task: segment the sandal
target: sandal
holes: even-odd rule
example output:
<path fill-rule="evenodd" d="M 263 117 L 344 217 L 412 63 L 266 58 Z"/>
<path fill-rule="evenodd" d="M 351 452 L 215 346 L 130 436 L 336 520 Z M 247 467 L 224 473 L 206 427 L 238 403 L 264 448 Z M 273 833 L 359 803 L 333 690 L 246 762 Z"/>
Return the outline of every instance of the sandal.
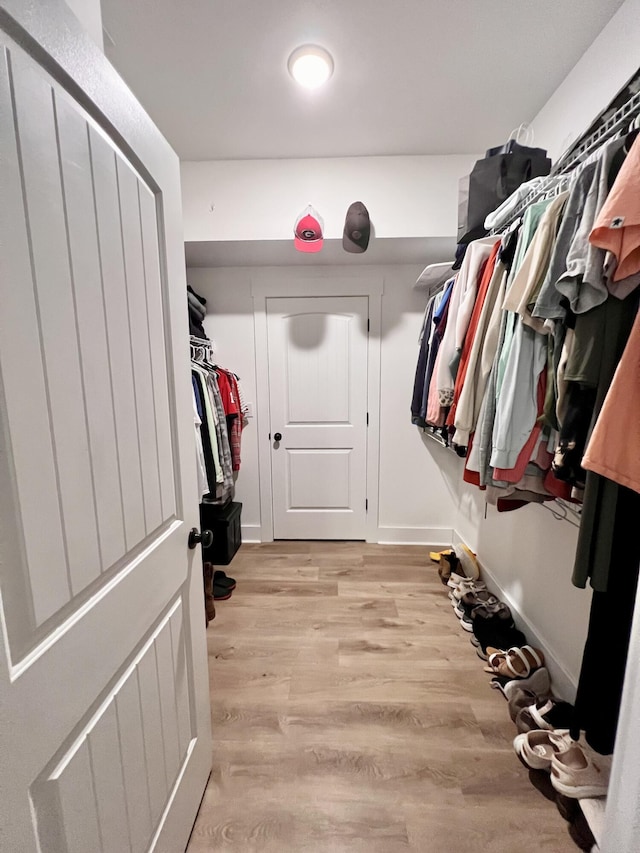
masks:
<path fill-rule="evenodd" d="M 473 618 L 478 619 L 488 619 L 493 617 L 497 617 L 507 622 L 512 622 L 512 615 L 509 606 L 497 599 L 494 601 L 480 602 L 474 609 L 473 614 Z"/>
<path fill-rule="evenodd" d="M 539 697 L 521 708 L 517 714 L 515 720 L 518 731 L 522 733 L 533 730 L 552 730 L 569 728 L 573 720 L 574 709 L 571 704 L 556 700 L 553 696 Z"/>
<path fill-rule="evenodd" d="M 482 604 L 489 606 L 499 603 L 497 598 L 487 591 L 480 591 L 477 593 L 467 593 L 459 600 L 453 602 L 454 610 L 459 619 L 464 620 L 471 626 L 475 611 Z M 468 630 L 473 631 L 472 626 Z"/>
<path fill-rule="evenodd" d="M 529 709 L 531 706 L 539 701 L 544 702 L 553 697 L 539 696 L 529 689 L 524 689 L 519 686 L 509 700 L 508 704 L 509 708 L 509 714 L 512 722 L 516 723 L 520 714 L 526 709 Z M 528 729 L 518 728 L 519 734 L 536 728 L 540 729 L 547 728 L 546 726 L 532 726 Z"/>
<path fill-rule="evenodd" d="M 500 690 L 507 701 L 510 701 L 517 691 L 524 688 L 538 695 L 543 695 L 550 692 L 550 679 L 548 671 L 544 666 L 534 672 L 526 679 L 515 679 L 498 675 L 494 675 L 490 682 L 490 686 L 494 689 Z"/>
<path fill-rule="evenodd" d="M 470 580 L 465 576 L 456 571 L 451 571 L 448 579 L 447 580 L 447 585 L 451 590 L 455 590 L 459 585 Z"/>
<path fill-rule="evenodd" d="M 535 730 L 524 734 L 517 735 L 513 742 L 514 750 L 523 763 L 531 769 L 550 771 L 553 758 L 569 749 L 573 742 L 568 730 L 547 731 L 543 730 Z"/>
<path fill-rule="evenodd" d="M 455 586 L 452 590 L 452 596 L 457 600 L 461 600 L 463 596 L 469 593 L 484 593 L 488 592 L 484 583 L 471 580 L 467 580 Z"/>
<path fill-rule="evenodd" d="M 544 665 L 544 656 L 543 652 L 528 645 L 521 647 L 513 647 L 506 652 L 487 649 L 489 655 L 488 660 L 489 667 L 485 667 L 485 671 L 491 673 L 514 679 L 526 679 L 530 674 Z"/>

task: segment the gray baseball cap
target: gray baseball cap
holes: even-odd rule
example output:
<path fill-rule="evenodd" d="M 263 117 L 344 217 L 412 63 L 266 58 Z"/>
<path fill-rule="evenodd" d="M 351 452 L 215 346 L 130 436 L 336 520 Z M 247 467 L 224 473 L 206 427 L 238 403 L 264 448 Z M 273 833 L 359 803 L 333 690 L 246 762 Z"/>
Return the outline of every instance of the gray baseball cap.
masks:
<path fill-rule="evenodd" d="M 362 202 L 358 201 L 351 204 L 347 211 L 343 235 L 343 247 L 345 251 L 352 253 L 364 253 L 368 246 L 370 238 L 371 226 L 368 210 Z"/>

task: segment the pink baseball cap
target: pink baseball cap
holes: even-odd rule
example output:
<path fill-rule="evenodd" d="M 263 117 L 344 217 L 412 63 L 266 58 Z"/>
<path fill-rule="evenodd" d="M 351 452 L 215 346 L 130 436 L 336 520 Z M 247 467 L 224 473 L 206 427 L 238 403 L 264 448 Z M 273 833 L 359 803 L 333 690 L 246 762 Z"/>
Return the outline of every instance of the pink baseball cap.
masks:
<path fill-rule="evenodd" d="M 298 251 L 308 253 L 315 253 L 320 251 L 323 246 L 323 220 L 315 209 L 309 204 L 302 213 L 297 217 L 294 229 L 294 246 Z"/>

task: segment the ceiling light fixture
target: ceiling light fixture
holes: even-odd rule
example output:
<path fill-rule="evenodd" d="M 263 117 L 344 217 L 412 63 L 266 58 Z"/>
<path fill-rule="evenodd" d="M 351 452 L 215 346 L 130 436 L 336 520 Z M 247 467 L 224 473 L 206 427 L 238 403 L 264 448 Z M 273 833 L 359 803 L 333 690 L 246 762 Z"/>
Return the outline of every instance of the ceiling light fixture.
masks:
<path fill-rule="evenodd" d="M 318 88 L 328 81 L 334 71 L 334 63 L 331 54 L 323 48 L 316 45 L 304 45 L 293 51 L 288 60 L 288 69 L 291 75 L 301 86 L 311 89 Z"/>

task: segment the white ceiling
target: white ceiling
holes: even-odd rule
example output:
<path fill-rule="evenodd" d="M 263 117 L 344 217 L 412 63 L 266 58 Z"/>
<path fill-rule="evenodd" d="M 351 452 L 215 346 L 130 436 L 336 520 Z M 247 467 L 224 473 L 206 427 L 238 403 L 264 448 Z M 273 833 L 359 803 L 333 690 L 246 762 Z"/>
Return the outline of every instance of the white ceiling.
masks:
<path fill-rule="evenodd" d="M 180 155 L 187 160 L 455 153 L 477 152 L 501 142 L 517 124 L 533 118 L 623 1 L 619 0 L 319 0 L 102 0 L 106 53 Z M 324 45 L 334 55 L 335 75 L 323 90 L 310 93 L 299 88 L 288 75 L 286 61 L 293 48 L 308 42 Z"/>

